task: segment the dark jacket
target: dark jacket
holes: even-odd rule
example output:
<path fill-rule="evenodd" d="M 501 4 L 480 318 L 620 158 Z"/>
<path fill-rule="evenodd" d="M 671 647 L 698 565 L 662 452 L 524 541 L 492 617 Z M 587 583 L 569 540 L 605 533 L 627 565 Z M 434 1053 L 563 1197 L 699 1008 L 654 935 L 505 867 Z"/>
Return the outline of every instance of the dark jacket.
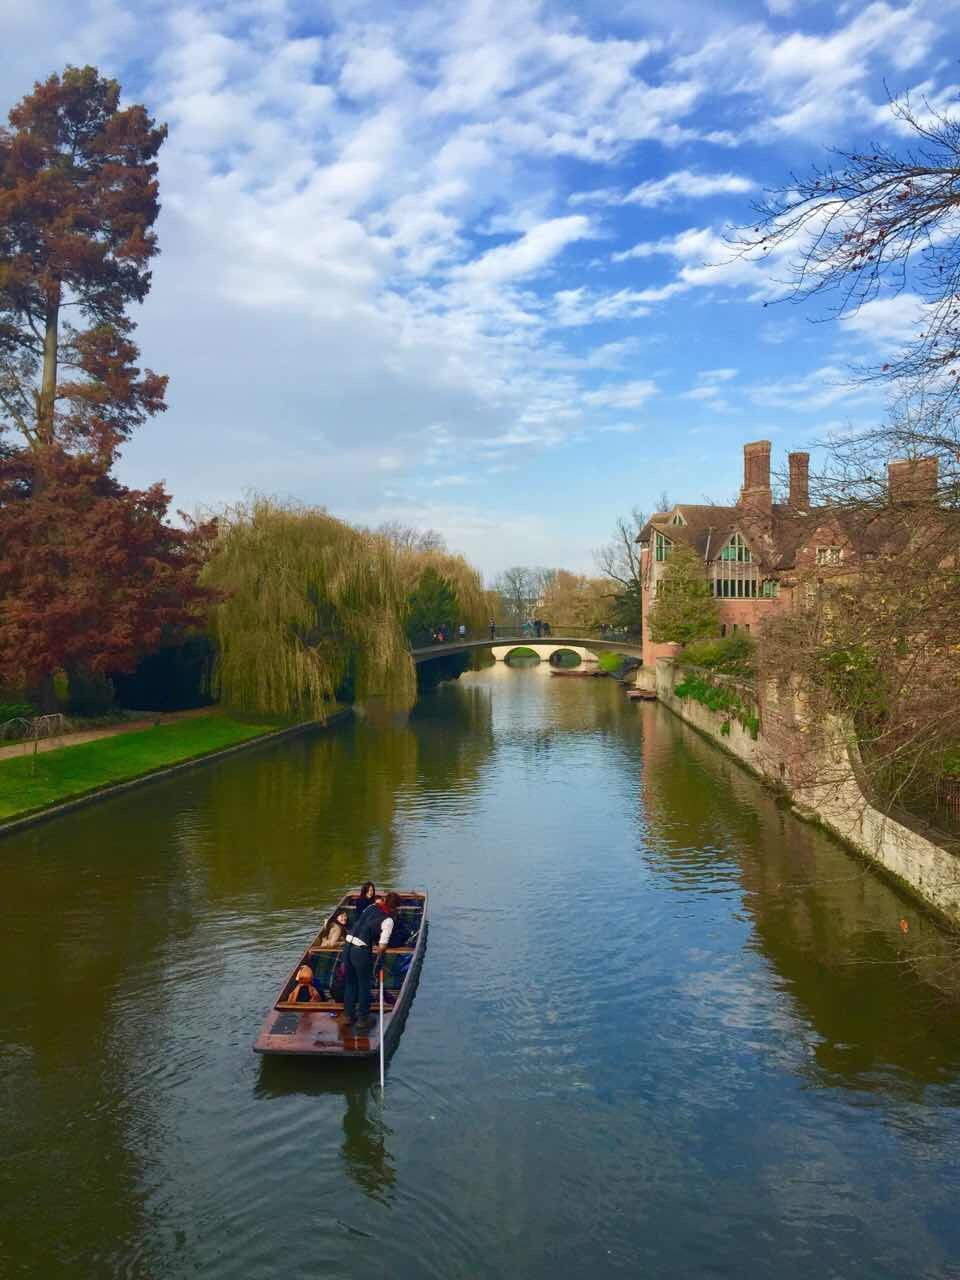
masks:
<path fill-rule="evenodd" d="M 381 908 L 378 903 L 372 903 L 347 930 L 351 935 L 371 947 L 379 944 L 381 926 L 388 916 Z"/>

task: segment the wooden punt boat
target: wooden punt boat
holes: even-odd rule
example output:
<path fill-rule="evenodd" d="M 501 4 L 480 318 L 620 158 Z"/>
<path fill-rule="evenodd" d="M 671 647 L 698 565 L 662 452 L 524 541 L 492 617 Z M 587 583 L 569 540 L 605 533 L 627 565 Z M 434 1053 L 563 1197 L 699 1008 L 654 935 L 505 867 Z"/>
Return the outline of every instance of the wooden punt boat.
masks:
<path fill-rule="evenodd" d="M 563 669 L 554 669 L 549 673 L 554 677 L 577 678 L 593 678 L 603 675 L 607 673 L 599 670 Z"/>
<path fill-rule="evenodd" d="M 657 692 L 650 690 L 634 688 L 627 690 L 627 697 L 631 700 L 657 700 Z"/>
<path fill-rule="evenodd" d="M 372 1027 L 359 1033 L 352 1027 L 344 1027 L 337 1018 L 343 1007 L 342 1002 L 327 998 L 312 1003 L 291 1003 L 288 998 L 296 984 L 295 974 L 302 965 L 308 965 L 314 974 L 314 984 L 323 996 L 328 997 L 334 969 L 340 955 L 341 947 L 320 947 L 318 935 L 293 967 L 268 1014 L 254 1046 L 255 1051 L 262 1054 L 319 1056 L 341 1058 L 368 1058 L 379 1054 L 381 1034 L 386 1053 L 394 1046 L 413 995 L 425 948 L 427 927 L 427 893 L 417 891 L 398 891 L 400 916 L 413 932 L 409 945 L 387 949 L 384 955 L 384 978 L 385 1011 L 381 1028 L 379 1012 L 379 978 L 375 983 L 371 1007 Z M 349 910 L 351 922 L 356 916 L 358 893 L 345 894 L 331 915 L 343 908 Z"/>

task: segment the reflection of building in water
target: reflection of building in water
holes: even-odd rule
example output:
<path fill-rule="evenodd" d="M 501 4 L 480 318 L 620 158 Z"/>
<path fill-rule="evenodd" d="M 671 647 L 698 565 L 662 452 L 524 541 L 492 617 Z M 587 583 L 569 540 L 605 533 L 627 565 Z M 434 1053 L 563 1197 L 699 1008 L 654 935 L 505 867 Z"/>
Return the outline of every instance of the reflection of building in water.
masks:
<path fill-rule="evenodd" d="M 379 1086 L 360 1086 L 347 1088 L 345 1095 L 342 1154 L 346 1172 L 364 1193 L 374 1199 L 382 1201 L 389 1200 L 389 1192 L 396 1180 L 396 1171 L 386 1142 L 392 1131 L 385 1123 L 383 1110 L 378 1101 L 371 1102 L 373 1093 Z"/>
<path fill-rule="evenodd" d="M 743 909 L 751 919 L 757 946 L 781 978 L 798 1014 L 820 1039 L 809 1067 L 819 1083 L 911 1091 L 953 1077 L 960 1066 L 960 1029 L 955 1013 L 960 996 L 960 956 L 955 940 L 918 911 L 916 904 L 819 828 L 800 820 L 742 767 L 661 706 L 643 706 L 642 793 L 646 811 L 648 855 L 652 864 L 680 889 L 703 887 L 705 868 L 730 868 L 744 890 Z M 909 919 L 909 933 L 903 935 L 898 922 Z"/>

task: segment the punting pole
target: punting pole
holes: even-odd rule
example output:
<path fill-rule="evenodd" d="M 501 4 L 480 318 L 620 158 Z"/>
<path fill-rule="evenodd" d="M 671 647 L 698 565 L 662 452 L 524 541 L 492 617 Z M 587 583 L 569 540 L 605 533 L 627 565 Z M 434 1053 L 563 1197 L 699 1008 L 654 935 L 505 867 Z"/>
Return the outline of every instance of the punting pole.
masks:
<path fill-rule="evenodd" d="M 380 1024 L 379 1053 L 381 1097 L 383 1098 L 385 1083 L 384 1054 L 384 970 L 381 966 L 380 973 L 380 988 L 379 992 L 380 1002 Z"/>

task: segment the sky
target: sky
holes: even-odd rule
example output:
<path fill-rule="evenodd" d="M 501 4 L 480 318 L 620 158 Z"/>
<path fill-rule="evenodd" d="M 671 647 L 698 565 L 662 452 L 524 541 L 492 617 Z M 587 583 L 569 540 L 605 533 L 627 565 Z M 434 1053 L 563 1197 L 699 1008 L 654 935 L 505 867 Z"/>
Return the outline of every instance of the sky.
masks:
<path fill-rule="evenodd" d="M 915 298 L 879 299 L 848 320 L 820 323 L 826 307 L 783 300 L 786 263 L 732 260 L 724 228 L 751 222 L 751 202 L 839 146 L 900 141 L 887 94 L 949 102 L 958 95 L 956 0 L 830 4 L 796 0 L 623 0 L 600 2 L 341 0 L 0 0 L 0 108 L 67 63 L 96 65 L 170 127 L 160 164 L 162 210 L 152 292 L 136 316 L 144 364 L 170 376 L 169 409 L 126 446 L 119 474 L 134 486 L 163 479 L 181 509 L 212 509 L 258 491 L 315 504 L 362 525 L 391 519 L 438 530 L 489 577 L 517 562 L 589 571 L 617 516 L 637 506 L 649 512 L 664 489 L 677 501 L 732 501 L 741 482 L 743 442 L 769 437 L 777 466 L 789 451 L 880 418 L 883 400 L 849 381 L 850 366 L 890 353 L 915 321 Z"/>

